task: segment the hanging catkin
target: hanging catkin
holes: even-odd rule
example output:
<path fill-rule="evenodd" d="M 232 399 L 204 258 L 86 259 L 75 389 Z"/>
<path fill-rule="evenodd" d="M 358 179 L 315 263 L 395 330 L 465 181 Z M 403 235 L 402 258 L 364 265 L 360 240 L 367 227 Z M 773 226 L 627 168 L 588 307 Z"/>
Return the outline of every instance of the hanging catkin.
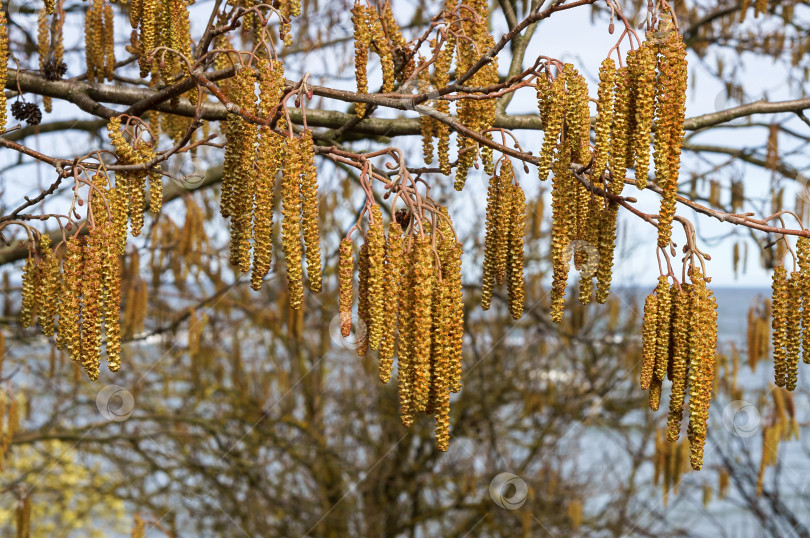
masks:
<path fill-rule="evenodd" d="M 385 329 L 384 316 L 386 290 L 384 286 L 385 258 L 385 236 L 382 218 L 382 212 L 379 204 L 373 203 L 369 214 L 368 243 L 368 291 L 369 313 L 369 346 L 373 351 L 378 349 Z"/>

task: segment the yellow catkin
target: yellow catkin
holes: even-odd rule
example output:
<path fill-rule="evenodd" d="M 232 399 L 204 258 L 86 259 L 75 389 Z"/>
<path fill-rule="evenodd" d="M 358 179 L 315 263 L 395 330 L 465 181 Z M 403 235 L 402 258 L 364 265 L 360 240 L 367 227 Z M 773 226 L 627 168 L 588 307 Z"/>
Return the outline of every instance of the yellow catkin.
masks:
<path fill-rule="evenodd" d="M 503 186 L 501 180 L 501 173 L 490 178 L 487 197 L 484 253 L 481 302 L 483 310 L 488 310 L 491 303 L 492 294 L 496 282 L 497 262 L 497 247 L 504 225 L 504 218 L 502 214 L 503 202 Z"/>
<path fill-rule="evenodd" d="M 250 245 L 252 212 L 254 203 L 254 187 L 255 183 L 254 164 L 256 153 L 256 146 L 259 128 L 238 116 L 236 133 L 227 132 L 234 137 L 229 139 L 226 149 L 233 144 L 232 157 L 236 162 L 227 163 L 226 153 L 226 164 L 230 164 L 232 172 L 229 178 L 230 186 L 230 264 L 239 266 L 241 272 L 248 272 L 250 268 Z M 229 89 L 232 93 L 234 101 L 249 112 L 255 114 L 257 109 L 255 90 L 254 69 L 243 67 L 236 74 Z M 302 164 L 300 160 L 300 142 L 296 139 L 288 146 L 291 153 L 299 152 L 295 159 L 295 172 L 291 172 L 297 179 L 289 181 L 296 183 L 295 194 L 296 199 L 300 192 L 300 172 Z M 298 201 L 297 219 L 300 228 L 300 201 Z M 288 176 L 285 165 L 285 185 Z M 225 187 L 223 183 L 223 197 Z"/>
<path fill-rule="evenodd" d="M 802 359 L 805 364 L 810 364 L 810 239 L 801 236 L 797 241 L 796 247 L 798 258 L 801 282 L 800 289 L 802 307 L 801 324 Z"/>
<path fill-rule="evenodd" d="M 372 320 L 369 315 L 369 293 L 368 289 L 369 285 L 369 246 L 367 242 L 361 246 L 358 258 L 358 320 L 357 347 L 356 349 L 358 356 L 365 356 L 369 348 L 369 335 L 372 330 Z"/>
<path fill-rule="evenodd" d="M 395 73 L 394 60 L 387 36 L 385 34 L 380 17 L 374 7 L 366 6 L 366 19 L 370 24 L 370 34 L 371 46 L 380 58 L 382 70 L 382 75 L 383 81 L 381 91 L 387 93 L 393 91 L 396 77 Z"/>
<path fill-rule="evenodd" d="M 494 243 L 491 247 L 494 251 L 494 259 L 495 279 L 498 285 L 502 285 L 505 281 L 507 269 L 509 231 L 513 225 L 515 216 L 511 211 L 512 197 L 513 193 L 514 171 L 510 159 L 503 159 L 501 169 L 498 178 L 499 189 L 498 208 L 496 212 L 498 223 L 497 231 Z"/>
<path fill-rule="evenodd" d="M 658 301 L 654 292 L 649 294 L 645 300 L 642 325 L 642 361 L 640 385 L 642 389 L 648 389 L 654 376 L 657 350 L 657 339 L 656 330 L 658 326 L 658 317 L 657 313 Z"/>
<path fill-rule="evenodd" d="M 352 241 L 348 237 L 341 240 L 339 251 L 339 312 L 341 329 L 341 333 L 344 338 L 351 334 L 351 323 L 353 300 L 353 252 Z"/>
<path fill-rule="evenodd" d="M 511 220 L 508 232 L 507 275 L 507 283 L 509 308 L 512 318 L 517 320 L 522 317 L 524 305 L 524 278 L 523 274 L 524 260 L 524 246 L 526 213 L 527 209 L 524 192 L 519 185 L 509 185 L 512 191 L 509 212 Z"/>
<path fill-rule="evenodd" d="M 38 21 L 37 44 L 37 51 L 39 59 L 39 66 L 40 72 L 44 73 L 46 65 L 49 59 L 50 53 L 51 38 L 50 31 L 50 19 L 48 16 L 47 5 L 39 12 Z M 43 96 L 43 107 L 46 112 L 52 112 L 52 98 L 48 96 Z M 51 0 L 51 14 L 54 1 Z"/>
<path fill-rule="evenodd" d="M 623 182 L 626 175 L 626 154 L 632 131 L 630 131 L 630 105 L 631 97 L 629 72 L 627 67 L 620 67 L 616 73 L 616 86 L 613 121 L 611 132 L 611 150 L 608 160 L 608 164 L 611 176 L 611 183 Z"/>
<path fill-rule="evenodd" d="M 121 361 L 121 335 L 120 324 L 121 302 L 121 263 L 112 238 L 114 232 L 111 223 L 104 226 L 105 235 L 102 245 L 102 278 L 105 297 L 103 310 L 106 340 L 106 349 L 108 360 L 108 369 L 114 373 L 120 369 Z"/>
<path fill-rule="evenodd" d="M 7 22 L 5 12 L 0 10 L 0 87 L 5 88 L 7 81 L 7 66 L 9 58 L 9 46 Z M 6 97 L 4 92 L 0 92 L 0 132 L 5 131 L 7 118 L 7 104 Z"/>
<path fill-rule="evenodd" d="M 112 6 L 110 2 L 105 2 L 102 9 L 103 29 L 102 28 L 103 50 L 103 75 L 106 80 L 112 81 L 114 77 L 115 66 L 114 37 L 114 19 Z"/>
<path fill-rule="evenodd" d="M 455 36 L 449 35 L 444 45 L 437 55 L 434 65 L 434 80 L 436 87 L 440 88 L 446 86 L 449 82 L 450 69 L 456 42 Z M 435 135 L 438 139 L 437 148 L 438 162 L 440 170 L 442 174 L 449 175 L 451 171 L 449 156 L 450 132 L 449 126 L 441 122 L 435 122 Z M 447 114 L 450 110 L 450 101 L 439 100 L 436 104 L 437 111 Z"/>
<path fill-rule="evenodd" d="M 301 178 L 302 212 L 302 224 L 308 280 L 310 290 L 316 293 L 320 292 L 322 288 L 322 280 L 320 246 L 319 219 L 319 205 L 317 172 L 314 145 L 311 130 L 306 130 L 301 138 L 301 150 L 303 161 L 303 168 Z"/>
<path fill-rule="evenodd" d="M 371 38 L 370 33 L 370 24 L 367 18 L 367 12 L 363 4 L 356 2 L 351 10 L 354 29 L 355 70 L 357 93 L 362 94 L 368 93 L 367 71 L 369 42 Z M 361 118 L 364 116 L 366 107 L 364 103 L 355 103 L 355 109 L 356 115 Z"/>
<path fill-rule="evenodd" d="M 369 335 L 369 347 L 373 350 L 378 350 L 385 328 L 384 318 L 385 314 L 385 299 L 388 293 L 384 286 L 385 280 L 385 237 L 381 207 L 375 203 L 371 207 L 369 218 L 369 225 L 367 237 L 369 266 L 368 271 L 368 294 L 370 330 Z"/>
<path fill-rule="evenodd" d="M 784 387 L 786 383 L 787 363 L 786 364 L 787 352 L 786 346 L 787 342 L 788 292 L 787 273 L 785 267 L 781 265 L 774 268 L 772 284 L 772 340 L 775 376 L 775 384 L 780 387 Z"/>
<path fill-rule="evenodd" d="M 391 377 L 397 332 L 398 306 L 396 299 L 400 292 L 400 277 L 403 261 L 403 245 L 401 237 L 401 229 L 397 223 L 392 221 L 389 225 L 385 248 L 384 289 L 385 296 L 388 300 L 384 305 L 383 333 L 379 348 L 379 377 L 383 383 L 388 383 Z"/>
<path fill-rule="evenodd" d="M 418 236 L 415 241 L 412 252 L 413 276 L 415 287 L 414 291 L 412 348 L 413 352 L 412 363 L 413 385 L 413 411 L 424 411 L 427 403 L 429 385 L 430 339 L 432 312 L 432 299 L 435 276 L 433 264 L 434 257 L 429 236 Z"/>
<path fill-rule="evenodd" d="M 650 159 L 650 139 L 655 109 L 656 53 L 654 48 L 649 42 L 645 41 L 635 56 L 635 65 L 631 67 L 632 73 L 633 90 L 635 95 L 635 129 L 632 134 L 632 143 L 634 147 L 636 184 L 639 189 L 645 188 L 649 171 Z"/>
<path fill-rule="evenodd" d="M 652 411 L 656 411 L 659 409 L 662 392 L 662 381 L 656 377 L 654 377 L 651 382 L 649 388 L 649 406 Z"/>
<path fill-rule="evenodd" d="M 282 166 L 286 147 L 285 139 L 267 126 L 260 126 L 255 165 L 255 186 L 252 229 L 253 249 L 253 267 L 251 275 L 251 286 L 255 291 L 260 289 L 264 278 L 270 270 L 272 258 L 273 215 L 275 206 L 275 187 L 276 177 Z M 261 59 L 256 63 L 259 74 L 259 115 L 266 116 L 279 101 L 283 90 L 284 78 L 283 67 L 280 62 Z"/>
<path fill-rule="evenodd" d="M 400 287 L 402 291 L 399 295 L 399 319 L 398 323 L 399 335 L 397 358 L 398 356 L 398 386 L 401 420 L 404 426 L 409 427 L 413 424 L 415 410 L 413 405 L 414 395 L 414 384 L 413 373 L 414 369 L 415 329 L 415 289 L 417 285 L 414 275 L 415 265 L 412 258 L 415 247 L 413 236 L 403 238 L 403 248 L 411 242 L 410 249 L 406 254 L 407 262 L 401 264 Z"/>
<path fill-rule="evenodd" d="M 301 160 L 300 139 L 295 137 L 289 141 L 287 151 L 285 155 L 281 194 L 282 192 L 282 249 L 284 253 L 291 307 L 295 309 L 299 308 L 303 300 L 301 226 L 302 222 L 301 181 L 301 173 L 304 164 Z"/>
<path fill-rule="evenodd" d="M 606 208 L 602 209 L 598 221 L 596 239 L 599 258 L 596 273 L 597 282 L 595 298 L 598 304 L 604 304 L 608 297 L 612 279 L 612 270 L 614 259 L 614 253 L 616 242 L 618 211 L 619 204 L 610 200 Z"/>
<path fill-rule="evenodd" d="M 717 340 L 717 323 L 716 302 L 712 293 L 706 286 L 706 279 L 697 268 L 693 267 L 688 271 L 693 291 L 691 298 L 691 314 L 695 320 L 690 331 L 688 345 L 690 349 L 689 364 L 690 371 L 689 378 L 690 389 L 688 434 L 690 443 L 690 461 L 693 470 L 700 470 L 703 462 L 703 452 L 706 439 L 710 404 L 714 382 L 715 353 Z"/>
<path fill-rule="evenodd" d="M 554 158 L 554 152 L 560 137 L 565 113 L 565 75 L 561 72 L 551 84 L 548 100 L 545 94 L 538 91 L 538 102 L 541 110 L 546 109 L 545 116 L 548 120 L 543 124 L 544 134 L 541 152 L 539 157 L 538 170 L 539 179 L 544 182 L 547 178 Z M 543 86 L 539 83 L 538 88 Z"/>
<path fill-rule="evenodd" d="M 610 149 L 610 132 L 613 121 L 616 74 L 615 63 L 612 59 L 608 58 L 602 62 L 599 73 L 599 83 L 597 93 L 597 115 L 594 129 L 595 135 L 595 143 L 594 158 L 591 176 L 593 183 L 598 182 L 606 168 Z"/>
<path fill-rule="evenodd" d="M 42 282 L 39 293 L 39 300 L 38 319 L 43 332 L 47 336 L 53 336 L 55 327 L 54 321 L 57 313 L 59 298 L 59 278 L 60 274 L 59 263 L 51 248 L 51 241 L 49 235 L 43 234 L 40 239 L 40 250 L 42 257 L 41 265 L 42 277 Z"/>
<path fill-rule="evenodd" d="M 674 31 L 670 31 L 661 46 L 658 81 L 656 87 L 654 160 L 656 168 L 656 177 L 663 192 L 659 214 L 659 225 L 658 246 L 663 249 L 669 246 L 672 230 L 672 222 L 675 212 L 681 149 L 684 135 L 685 95 L 687 84 L 687 67 L 685 46 L 680 35 Z"/>
<path fill-rule="evenodd" d="M 571 196 L 575 193 L 570 168 L 571 161 L 569 148 L 567 144 L 562 145 L 559 158 L 553 163 L 552 194 L 552 228 L 551 249 L 553 276 L 551 300 L 551 319 L 557 323 L 561 321 L 565 302 L 565 294 L 569 269 L 569 242 L 573 236 Z"/>
<path fill-rule="evenodd" d="M 785 361 L 786 365 L 785 372 L 785 388 L 790 391 L 796 390 L 798 375 L 798 365 L 801 353 L 801 308 L 802 304 L 801 297 L 803 284 L 800 272 L 796 271 L 791 273 L 787 288 L 787 314 L 785 320 Z"/>
<path fill-rule="evenodd" d="M 672 385 L 667 423 L 667 440 L 674 443 L 679 439 L 683 410 L 688 382 L 688 340 L 691 314 L 689 310 L 691 299 L 691 286 L 683 283 L 680 289 L 677 284 L 671 287 L 672 316 L 671 331 L 672 335 L 671 368 Z"/>
<path fill-rule="evenodd" d="M 656 290 L 657 302 L 656 317 L 657 315 L 656 344 L 655 375 L 657 379 L 663 381 L 667 374 L 670 344 L 670 326 L 671 322 L 670 315 L 671 308 L 670 289 L 667 277 L 662 275 L 658 279 L 659 284 Z"/>
<path fill-rule="evenodd" d="M 37 294 L 36 284 L 37 276 L 37 270 L 36 263 L 32 255 L 26 259 L 22 272 L 22 290 L 21 295 L 20 322 L 23 327 L 29 327 L 33 324 Z"/>
<path fill-rule="evenodd" d="M 101 352 L 102 322 L 103 311 L 99 283 L 103 281 L 102 266 L 102 250 L 103 246 L 99 227 L 91 231 L 83 248 L 83 255 L 82 308 L 82 332 L 81 363 L 90 379 L 94 380 L 98 378 Z"/>
<path fill-rule="evenodd" d="M 78 239 L 69 239 L 66 244 L 66 251 L 63 261 L 63 277 L 61 281 L 61 295 L 59 309 L 59 322 L 57 346 L 60 349 L 67 349 L 72 359 L 78 360 L 81 348 L 81 330 L 80 326 L 81 314 L 81 284 L 83 277 L 83 263 L 82 250 Z"/>

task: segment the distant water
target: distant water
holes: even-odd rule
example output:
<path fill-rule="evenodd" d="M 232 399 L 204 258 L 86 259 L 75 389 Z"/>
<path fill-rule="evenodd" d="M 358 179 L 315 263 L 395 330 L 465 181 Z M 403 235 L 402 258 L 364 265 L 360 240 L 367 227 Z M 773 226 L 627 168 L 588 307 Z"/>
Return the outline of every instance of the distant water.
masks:
<path fill-rule="evenodd" d="M 719 287 L 721 288 L 713 288 L 718 307 L 718 339 L 722 341 L 734 340 L 744 346 L 747 332 L 747 317 L 749 309 L 757 298 L 771 298 L 771 288 L 763 288 L 759 289 L 747 288 Z"/>

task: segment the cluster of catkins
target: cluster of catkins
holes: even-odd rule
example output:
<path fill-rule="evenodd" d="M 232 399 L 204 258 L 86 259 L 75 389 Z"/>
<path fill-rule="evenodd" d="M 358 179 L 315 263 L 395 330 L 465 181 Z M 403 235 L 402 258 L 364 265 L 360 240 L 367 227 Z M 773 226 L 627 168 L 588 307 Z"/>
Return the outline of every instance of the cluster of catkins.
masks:
<path fill-rule="evenodd" d="M 775 384 L 792 392 L 797 387 L 799 357 L 806 363 L 810 362 L 810 299 L 810 239 L 801 236 L 797 241 L 797 249 L 799 270 L 791 272 L 789 277 L 784 265 L 777 266 L 773 272 L 771 309 L 772 321 L 772 339 L 775 376 Z"/>
<path fill-rule="evenodd" d="M 190 24 L 188 8 L 189 0 L 132 0 L 130 4 L 129 19 L 133 30 L 130 50 L 138 55 L 140 75 L 143 79 L 152 72 L 154 83 L 159 77 L 167 84 L 174 82 L 177 75 L 181 73 L 179 57 L 175 54 L 161 52 L 150 60 L 150 55 L 156 47 L 169 47 L 189 57 L 191 50 Z M 197 96 L 196 92 L 189 92 L 189 97 Z M 88 37 L 88 56 L 90 51 Z M 102 0 L 92 0 L 98 3 Z"/>
<path fill-rule="evenodd" d="M 524 291 L 523 260 L 527 205 L 524 192 L 516 180 L 511 160 L 504 156 L 499 170 L 490 180 L 487 199 L 486 220 L 486 230 L 484 252 L 482 295 L 482 309 L 489 309 L 495 284 L 501 285 L 506 282 L 510 314 L 514 319 L 518 319 L 523 315 Z"/>
<path fill-rule="evenodd" d="M 584 79 L 571 64 L 566 64 L 554 80 L 537 80 L 538 103 L 545 133 L 538 165 L 539 177 L 544 180 L 553 172 L 552 206 L 553 212 L 552 253 L 554 272 L 552 295 L 552 319 L 561 320 L 572 243 L 582 241 L 595 246 L 599 258 L 595 272 L 597 280 L 596 300 L 603 303 L 608 295 L 611 278 L 618 205 L 608 198 L 598 198 L 590 193 L 571 170 L 572 165 L 590 165 L 591 185 L 613 196 L 621 193 L 627 168 L 635 168 L 636 186 L 645 189 L 650 166 L 650 137 L 654 130 L 653 155 L 657 181 L 662 191 L 658 245 L 663 248 L 669 245 L 675 208 L 685 109 L 686 73 L 685 48 L 681 37 L 666 18 L 662 18 L 659 30 L 650 33 L 641 47 L 628 53 L 626 66 L 616 69 L 614 61 L 606 58 L 600 69 L 594 152 L 589 151 L 590 130 L 587 86 Z M 592 293 L 591 271 L 583 272 L 579 300 L 589 303 Z M 575 263 L 579 269 L 585 261 L 586 253 L 580 250 L 575 253 Z"/>
<path fill-rule="evenodd" d="M 767 299 L 760 304 L 754 304 L 749 308 L 747 322 L 747 354 L 749 367 L 754 371 L 758 362 L 769 357 L 769 344 L 770 346 L 772 316 L 771 307 L 771 301 Z"/>
<path fill-rule="evenodd" d="M 87 235 L 67 239 L 61 263 L 51 246 L 49 236 L 41 235 L 38 252 L 26 260 L 23 270 L 21 322 L 24 327 L 29 327 L 37 320 L 46 336 L 56 335 L 57 349 L 66 349 L 73 360 L 80 362 L 90 379 L 98 379 L 103 344 L 105 340 L 108 366 L 112 372 L 120 369 L 120 328 L 121 280 L 120 263 L 116 245 L 116 232 L 112 221 L 102 217 Z M 100 209 L 96 216 L 105 215 L 103 201 L 91 202 Z"/>
<path fill-rule="evenodd" d="M 226 145 L 220 207 L 222 216 L 230 219 L 231 240 L 230 247 L 230 261 L 244 272 L 250 271 L 252 246 L 252 265 L 251 286 L 258 291 L 271 266 L 274 198 L 276 176 L 281 171 L 282 248 L 286 264 L 290 302 L 297 309 L 303 300 L 303 282 L 302 259 L 305 255 L 310 290 L 320 292 L 322 285 L 318 222 L 319 210 L 315 150 L 312 134 L 308 129 L 299 137 L 286 138 L 274 132 L 270 126 L 258 126 L 238 114 L 230 114 L 226 121 Z M 280 61 L 259 59 L 255 70 L 251 67 L 242 67 L 227 88 L 229 98 L 246 112 L 264 117 L 280 102 L 284 87 L 284 71 Z M 259 91 L 258 102 L 254 89 L 257 76 Z M 279 121 L 279 127 L 284 128 L 285 122 Z"/>
<path fill-rule="evenodd" d="M 60 80 L 67 71 L 67 65 L 63 62 L 64 52 L 63 36 L 64 12 L 54 13 L 52 0 L 40 11 L 38 19 L 37 47 L 40 71 L 47 80 Z M 46 112 L 52 112 L 52 98 L 48 96 L 43 96 L 43 106 Z M 113 49 L 110 45 L 109 50 L 101 51 L 100 55 L 109 54 L 111 59 L 111 64 L 114 68 Z M 112 29 L 112 21 L 109 21 L 109 28 Z M 92 70 L 88 69 L 88 77 Z M 102 66 L 106 64 L 102 62 Z"/>
<path fill-rule="evenodd" d="M 461 280 L 461 246 L 457 240 L 446 208 L 440 208 L 431 227 L 424 218 L 418 231 L 413 217 L 405 226 L 391 222 L 385 235 L 380 205 L 374 204 L 370 207 L 368 230 L 358 256 L 358 355 L 365 356 L 369 349 L 379 351 L 379 378 L 386 383 L 391 379 L 394 355 L 398 356 L 398 381 L 402 422 L 407 428 L 413 423 L 416 412 L 435 416 L 437 447 L 446 452 L 449 442 L 449 401 L 451 392 L 458 392 L 461 387 L 461 354 L 463 330 L 463 306 Z M 346 337 L 351 334 L 353 297 L 354 252 L 351 238 L 343 238 L 339 251 L 339 308 L 342 334 Z"/>
<path fill-rule="evenodd" d="M 689 443 L 684 440 L 677 442 L 668 442 L 665 430 L 657 428 L 655 438 L 655 451 L 653 459 L 654 469 L 653 483 L 662 487 L 664 505 L 668 502 L 670 492 L 677 496 L 682 475 L 690 471 L 689 458 Z"/>
<path fill-rule="evenodd" d="M 395 82 L 402 82 L 408 79 L 414 70 L 413 54 L 401 33 L 393 15 L 390 2 L 385 2 L 381 8 L 381 14 L 375 8 L 358 1 L 353 6 L 351 10 L 354 30 L 355 69 L 357 92 L 361 94 L 368 94 L 367 70 L 370 50 L 379 56 L 382 69 L 382 93 L 393 92 Z M 356 116 L 362 118 L 365 114 L 366 107 L 365 103 L 356 103 Z"/>
<path fill-rule="evenodd" d="M 111 3 L 106 0 L 90 0 L 85 19 L 85 52 L 88 81 L 92 84 L 98 81 L 108 80 L 112 82 L 115 69 L 114 40 L 114 17 Z"/>
<path fill-rule="evenodd" d="M 692 469 L 700 470 L 703 460 L 703 450 L 706 438 L 709 405 L 711 400 L 714 378 L 715 351 L 717 340 L 717 322 L 716 303 L 713 293 L 707 287 L 708 280 L 696 266 L 691 266 L 688 273 L 690 282 L 670 285 L 667 276 L 661 276 L 657 287 L 645 300 L 642 328 L 642 350 L 641 387 L 649 392 L 650 407 L 655 411 L 659 406 L 664 378 L 672 381 L 669 412 L 667 423 L 667 440 L 674 443 L 679 439 L 687 390 L 689 395 L 688 435 L 690 443 Z"/>
<path fill-rule="evenodd" d="M 597 278 L 596 301 L 603 304 L 607 299 L 611 280 L 618 204 L 602 196 L 595 196 L 581 184 L 571 165 L 576 162 L 587 162 L 591 159 L 589 149 L 590 118 L 589 114 L 587 84 L 583 76 L 570 64 L 565 64 L 562 70 L 552 82 L 546 80 L 538 82 L 538 101 L 545 132 L 539 167 L 540 179 L 545 179 L 552 170 L 552 228 L 551 251 L 553 274 L 551 306 L 551 317 L 556 323 L 562 319 L 570 260 L 573 249 L 575 265 L 580 272 L 580 303 L 590 303 L 593 293 L 593 276 Z M 593 163 L 604 166 L 607 157 L 598 145 L 607 138 L 605 125 L 612 125 L 611 115 L 614 110 L 611 87 L 614 71 L 611 60 L 606 60 L 602 67 L 599 91 L 600 100 L 596 125 L 597 150 Z M 620 194 L 623 184 L 619 181 L 601 182 L 600 189 L 613 194 Z M 594 245 L 595 249 L 586 249 L 586 245 Z"/>

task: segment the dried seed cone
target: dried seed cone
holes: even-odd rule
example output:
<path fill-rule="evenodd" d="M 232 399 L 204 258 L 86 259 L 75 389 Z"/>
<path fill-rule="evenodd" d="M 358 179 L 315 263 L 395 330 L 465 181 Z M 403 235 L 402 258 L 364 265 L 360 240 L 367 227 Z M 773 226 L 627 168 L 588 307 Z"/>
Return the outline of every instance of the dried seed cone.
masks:
<path fill-rule="evenodd" d="M 596 121 L 594 129 L 595 135 L 595 143 L 594 158 L 591 176 L 593 182 L 599 181 L 607 165 L 610 148 L 614 109 L 614 99 L 616 80 L 615 62 L 611 58 L 606 58 L 601 65 L 599 73 L 599 83 L 597 93 L 598 100 Z"/>
<path fill-rule="evenodd" d="M 640 189 L 644 189 L 646 186 L 650 163 L 650 139 L 655 109 L 655 95 L 656 67 L 657 61 L 656 52 L 652 45 L 645 41 L 635 56 L 635 63 L 631 66 L 635 96 L 635 129 L 632 134 L 632 144 L 634 148 L 636 185 Z"/>
<path fill-rule="evenodd" d="M 403 245 L 401 234 L 401 229 L 397 223 L 393 221 L 389 223 L 385 252 L 384 281 L 384 292 L 389 301 L 384 308 L 383 333 L 379 348 L 379 377 L 383 383 L 388 383 L 391 377 L 397 332 L 398 305 L 396 299 L 400 293 L 400 277 L 404 260 Z M 393 303 L 390 298 L 394 298 Z"/>
<path fill-rule="evenodd" d="M 785 267 L 780 265 L 774 269 L 772 284 L 772 341 L 775 376 L 775 384 L 780 387 L 784 387 L 786 383 L 787 365 L 787 325 L 788 311 L 787 273 Z"/>
<path fill-rule="evenodd" d="M 42 280 L 39 292 L 39 306 L 37 314 L 39 323 L 42 328 L 42 332 L 47 336 L 53 336 L 55 329 L 55 325 L 54 321 L 57 314 L 59 299 L 59 279 L 60 273 L 59 262 L 51 248 L 51 241 L 49 235 L 43 234 L 40 238 L 40 251 L 42 255 L 42 260 L 40 264 L 42 276 Z"/>
<path fill-rule="evenodd" d="M 352 241 L 348 237 L 341 240 L 339 248 L 339 310 L 341 333 L 344 338 L 350 336 L 351 332 L 351 324 L 353 300 L 353 254 Z"/>
<path fill-rule="evenodd" d="M 300 141 L 297 137 L 289 141 L 288 147 L 284 160 L 284 168 L 281 191 L 282 197 L 282 249 L 284 254 L 290 299 L 290 304 L 293 309 L 298 309 L 303 301 L 303 279 L 301 233 L 302 218 L 301 187 L 301 173 L 303 164 L 300 159 Z"/>
<path fill-rule="evenodd" d="M 523 189 L 518 185 L 510 185 L 511 191 L 509 212 L 511 219 L 508 236 L 507 281 L 509 308 L 512 318 L 517 320 L 522 317 L 524 305 L 524 278 L 523 273 L 525 226 L 527 208 Z"/>
<path fill-rule="evenodd" d="M 787 294 L 787 314 L 785 322 L 786 355 L 785 388 L 791 392 L 796 389 L 798 377 L 798 367 L 801 351 L 801 296 L 803 284 L 800 272 L 792 272 L 788 281 Z"/>
<path fill-rule="evenodd" d="M 679 439 L 688 379 L 688 361 L 689 355 L 688 344 L 689 332 L 692 328 L 692 316 L 690 311 L 691 297 L 691 285 L 683 283 L 680 290 L 677 284 L 672 286 L 670 294 L 672 303 L 671 330 L 672 335 L 671 364 L 671 371 L 672 385 L 667 423 L 667 440 L 674 443 Z"/>
<path fill-rule="evenodd" d="M 657 337 L 656 332 L 658 325 L 658 301 L 654 292 L 646 296 L 644 308 L 642 326 L 642 358 L 641 377 L 640 382 L 641 388 L 647 390 L 654 376 L 655 370 L 657 350 Z"/>
<path fill-rule="evenodd" d="M 413 352 L 412 363 L 413 383 L 413 409 L 417 412 L 424 411 L 427 404 L 430 370 L 430 337 L 432 322 L 432 300 L 435 277 L 433 264 L 434 258 L 429 236 L 418 236 L 412 249 L 413 277 L 414 289 L 412 346 Z"/>
<path fill-rule="evenodd" d="M 538 166 L 538 175 L 541 182 L 546 180 L 551 169 L 555 150 L 558 143 L 564 120 L 566 96 L 565 91 L 565 73 L 560 73 L 551 85 L 549 97 L 538 92 L 538 102 L 541 112 L 545 111 L 544 132 L 544 136 Z"/>
<path fill-rule="evenodd" d="M 310 290 L 318 294 L 322 289 L 322 280 L 320 246 L 319 219 L 319 204 L 317 174 L 314 147 L 311 130 L 306 130 L 301 139 L 301 149 L 304 160 L 304 166 L 301 178 L 302 212 L 302 223 L 306 258 L 307 274 Z M 372 345 L 372 350 L 377 348 Z"/>
<path fill-rule="evenodd" d="M 384 318 L 385 314 L 385 299 L 386 291 L 384 286 L 385 268 L 385 236 L 382 218 L 382 212 L 380 206 L 375 203 L 371 207 L 368 232 L 369 266 L 368 291 L 369 297 L 369 314 L 370 322 L 369 345 L 372 350 L 378 350 L 385 328 Z"/>
<path fill-rule="evenodd" d="M 671 322 L 670 315 L 671 306 L 670 289 L 667 276 L 659 276 L 658 285 L 656 290 L 657 302 L 656 317 L 657 315 L 656 344 L 655 373 L 655 378 L 662 381 L 666 378 L 669 358 L 670 340 L 670 326 Z"/>

